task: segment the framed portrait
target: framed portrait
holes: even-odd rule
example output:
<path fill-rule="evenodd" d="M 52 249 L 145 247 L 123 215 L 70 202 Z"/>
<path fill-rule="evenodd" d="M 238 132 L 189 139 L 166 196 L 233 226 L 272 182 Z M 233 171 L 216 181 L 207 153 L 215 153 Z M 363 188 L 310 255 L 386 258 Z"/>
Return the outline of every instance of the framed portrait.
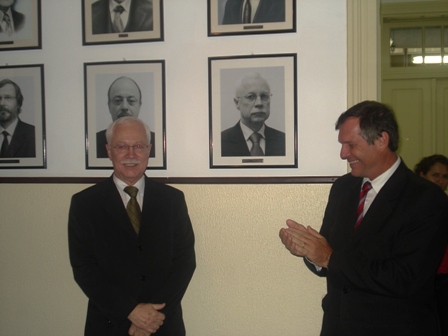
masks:
<path fill-rule="evenodd" d="M 296 32 L 296 0 L 262 0 L 258 1 L 242 0 L 208 0 L 208 36 L 219 36 L 249 34 L 283 33 L 292 32 Z"/>
<path fill-rule="evenodd" d="M 46 168 L 45 112 L 44 101 L 44 67 L 42 63 L 37 65 L 5 66 L 0 67 L 0 169 Z"/>
<path fill-rule="evenodd" d="M 115 120 L 124 116 L 134 116 L 144 121 L 149 127 L 151 131 L 151 142 L 152 146 L 148 163 L 148 169 L 166 169 L 165 101 L 165 63 L 162 59 L 155 61 L 110 62 L 96 63 L 84 63 L 85 93 L 86 169 L 112 169 L 112 164 L 108 157 L 106 146 L 106 128 Z"/>
<path fill-rule="evenodd" d="M 210 168 L 297 168 L 297 83 L 296 54 L 279 54 L 275 55 L 219 57 L 209 58 L 209 94 Z"/>
<path fill-rule="evenodd" d="M 0 11 L 0 51 L 27 49 L 41 49 L 41 0 L 6 0 L 6 11 Z"/>
<path fill-rule="evenodd" d="M 148 42 L 163 41 L 164 37 L 163 24 L 163 0 L 132 0 L 118 1 L 115 7 L 110 6 L 110 0 L 82 0 L 83 36 L 83 45 Z"/>

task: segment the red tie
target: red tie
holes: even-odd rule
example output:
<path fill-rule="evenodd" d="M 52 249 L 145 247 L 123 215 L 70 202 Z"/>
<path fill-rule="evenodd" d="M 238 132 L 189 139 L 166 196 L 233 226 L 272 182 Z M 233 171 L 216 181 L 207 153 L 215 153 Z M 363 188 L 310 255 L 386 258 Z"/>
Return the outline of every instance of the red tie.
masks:
<path fill-rule="evenodd" d="M 372 188 L 372 186 L 370 182 L 366 181 L 364 184 L 360 193 L 360 197 L 358 206 L 357 211 L 357 220 L 354 229 L 355 232 L 357 230 L 363 218 L 363 212 L 365 201 L 367 194 Z"/>

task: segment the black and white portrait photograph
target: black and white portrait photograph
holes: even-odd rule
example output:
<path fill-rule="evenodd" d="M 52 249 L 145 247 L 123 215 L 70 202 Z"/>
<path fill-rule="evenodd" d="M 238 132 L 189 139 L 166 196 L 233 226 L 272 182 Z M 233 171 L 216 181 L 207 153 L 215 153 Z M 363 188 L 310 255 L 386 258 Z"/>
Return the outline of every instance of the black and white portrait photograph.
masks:
<path fill-rule="evenodd" d="M 296 71 L 296 55 L 292 54 L 282 55 L 244 56 L 218 58 L 209 58 L 210 137 L 210 168 L 238 168 L 247 167 L 258 168 L 287 167 L 291 168 L 297 166 L 297 155 L 296 140 L 297 136 Z"/>
<path fill-rule="evenodd" d="M 41 4 L 40 0 L 0 0 L 0 51 L 8 50 L 31 49 L 41 49 Z"/>
<path fill-rule="evenodd" d="M 45 125 L 43 65 L 25 65 L 16 67 L 0 67 L 0 168 L 14 169 L 23 168 L 46 168 L 45 133 Z"/>
<path fill-rule="evenodd" d="M 106 130 L 109 124 L 122 117 L 131 116 L 141 119 L 149 126 L 151 138 L 150 142 L 151 148 L 149 155 L 148 168 L 159 169 L 166 169 L 165 129 L 164 74 L 164 61 L 136 61 L 132 62 L 119 62 L 85 63 L 84 68 L 85 72 L 86 122 L 86 169 L 107 168 L 113 168 L 108 156 Z"/>
<path fill-rule="evenodd" d="M 247 34 L 275 33 L 296 32 L 296 21 L 295 17 L 296 7 L 295 1 L 291 0 L 208 0 L 208 36 L 234 35 Z"/>
<path fill-rule="evenodd" d="M 83 45 L 107 44 L 116 43 L 131 43 L 140 42 L 163 41 L 163 0 L 82 0 L 83 24 Z"/>

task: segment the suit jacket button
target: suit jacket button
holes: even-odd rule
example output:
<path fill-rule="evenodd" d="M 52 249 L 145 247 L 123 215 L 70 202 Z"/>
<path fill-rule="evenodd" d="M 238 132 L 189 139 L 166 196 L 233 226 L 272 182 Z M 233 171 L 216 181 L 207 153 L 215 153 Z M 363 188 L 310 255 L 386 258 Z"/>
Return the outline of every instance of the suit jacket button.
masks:
<path fill-rule="evenodd" d="M 347 287 L 343 287 L 342 291 L 344 295 L 345 294 L 348 294 L 349 290 Z"/>
<path fill-rule="evenodd" d="M 143 250 L 143 248 L 140 244 L 140 246 L 138 246 L 138 250 L 141 251 Z"/>
<path fill-rule="evenodd" d="M 141 276 L 141 281 L 145 281 L 146 280 L 146 276 L 142 275 L 144 276 Z"/>

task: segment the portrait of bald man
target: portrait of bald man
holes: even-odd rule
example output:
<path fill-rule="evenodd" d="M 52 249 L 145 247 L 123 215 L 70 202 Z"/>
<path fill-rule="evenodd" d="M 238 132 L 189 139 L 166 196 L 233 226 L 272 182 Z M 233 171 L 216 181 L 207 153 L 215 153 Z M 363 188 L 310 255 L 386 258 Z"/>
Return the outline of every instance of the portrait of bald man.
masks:
<path fill-rule="evenodd" d="M 136 82 L 136 81 L 129 77 L 125 76 L 121 76 L 114 80 L 110 86 L 107 93 L 107 99 L 109 112 L 113 121 L 125 116 L 132 116 L 138 118 L 140 114 L 140 110 L 142 105 L 142 94 L 140 88 Z M 107 142 L 106 137 L 106 129 L 99 131 L 96 135 L 97 158 L 108 158 L 106 146 Z M 155 133 L 151 130 L 151 145 L 152 145 L 149 157 L 155 157 Z"/>
<path fill-rule="evenodd" d="M 271 100 L 272 96 L 270 86 L 266 79 L 258 73 L 247 73 L 239 82 L 235 90 L 235 95 L 233 99 L 236 108 L 240 113 L 240 120 L 233 126 L 221 132 L 221 154 L 223 157 L 236 156 L 285 156 L 285 133 L 269 126 L 265 124 L 271 114 Z M 275 113 L 285 113 L 282 111 L 275 111 Z"/>

